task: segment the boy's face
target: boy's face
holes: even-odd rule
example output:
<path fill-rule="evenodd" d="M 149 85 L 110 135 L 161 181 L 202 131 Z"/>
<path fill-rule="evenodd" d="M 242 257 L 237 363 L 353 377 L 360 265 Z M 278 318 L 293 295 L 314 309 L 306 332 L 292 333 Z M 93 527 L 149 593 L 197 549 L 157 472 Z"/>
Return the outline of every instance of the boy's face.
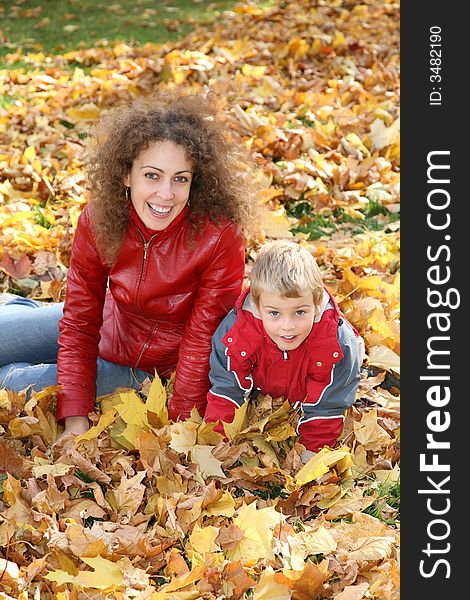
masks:
<path fill-rule="evenodd" d="M 259 300 L 259 306 L 256 307 L 266 332 L 281 350 L 292 350 L 297 348 L 308 336 L 312 328 L 316 312 L 316 308 L 313 301 L 313 295 L 310 290 L 297 297 L 293 298 L 287 298 L 277 293 L 271 292 L 261 292 Z"/>

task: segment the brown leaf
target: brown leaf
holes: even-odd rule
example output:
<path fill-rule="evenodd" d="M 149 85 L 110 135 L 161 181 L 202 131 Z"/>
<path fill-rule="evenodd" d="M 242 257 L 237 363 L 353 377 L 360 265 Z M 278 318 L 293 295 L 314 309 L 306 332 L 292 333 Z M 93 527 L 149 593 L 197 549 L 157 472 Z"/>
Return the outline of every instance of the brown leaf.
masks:
<path fill-rule="evenodd" d="M 30 475 L 30 469 L 26 464 L 24 460 L 18 452 L 14 450 L 14 448 L 4 440 L 0 438 L 0 473 L 9 473 L 19 478 L 23 479 Z"/>
<path fill-rule="evenodd" d="M 225 565 L 222 574 L 226 581 L 233 585 L 233 589 L 231 598 L 237 600 L 243 596 L 247 589 L 256 586 L 256 581 L 249 577 L 243 568 L 240 561 L 232 561 Z"/>
<path fill-rule="evenodd" d="M 67 449 L 60 458 L 60 461 L 69 464 L 76 466 L 81 471 L 95 481 L 105 484 L 109 484 L 111 480 L 110 476 L 103 472 L 95 466 L 74 449 Z"/>
<path fill-rule="evenodd" d="M 32 268 L 32 262 L 28 257 L 24 255 L 17 259 L 13 259 L 10 255 L 5 253 L 1 259 L 0 257 L 0 270 L 2 270 L 14 279 L 21 279 L 30 275 Z"/>
<path fill-rule="evenodd" d="M 221 528 L 215 542 L 217 544 L 225 551 L 229 550 L 234 550 L 239 542 L 243 539 L 244 535 L 243 531 L 236 525 L 232 524 Z"/>
<path fill-rule="evenodd" d="M 318 566 L 313 564 L 311 561 L 307 561 L 304 570 L 298 579 L 289 579 L 289 574 L 296 576 L 298 572 L 292 571 L 284 571 L 284 573 L 275 573 L 274 578 L 277 583 L 288 585 L 292 592 L 292 600 L 315 600 L 321 596 L 324 592 L 323 583 L 325 579 L 325 574 L 320 570 Z"/>
<path fill-rule="evenodd" d="M 366 593 L 369 588 L 369 584 L 365 582 L 358 584 L 354 585 L 345 587 L 344 590 L 335 596 L 335 600 L 360 600 L 364 597 Z"/>

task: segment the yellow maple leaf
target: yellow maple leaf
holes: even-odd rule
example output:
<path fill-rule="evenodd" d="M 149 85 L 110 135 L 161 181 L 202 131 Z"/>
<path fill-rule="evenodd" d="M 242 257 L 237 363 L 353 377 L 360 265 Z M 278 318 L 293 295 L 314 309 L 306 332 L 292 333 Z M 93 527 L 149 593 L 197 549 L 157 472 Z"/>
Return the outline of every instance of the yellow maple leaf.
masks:
<path fill-rule="evenodd" d="M 202 565 L 196 567 L 188 574 L 181 575 L 174 578 L 170 582 L 166 587 L 165 585 L 164 591 L 169 592 L 173 592 L 180 589 L 185 587 L 203 578 L 206 570 L 206 565 Z M 173 600 L 173 598 L 178 598 L 178 596 L 174 595 L 167 596 L 168 600 Z M 198 596 L 195 597 L 197 598 L 200 596 L 198 591 Z M 180 597 L 184 599 L 184 596 Z"/>
<path fill-rule="evenodd" d="M 202 513 L 202 516 L 213 516 L 211 515 L 231 517 L 235 514 L 235 501 L 231 495 L 229 491 L 225 490 L 222 495 L 217 501 L 206 506 Z"/>
<path fill-rule="evenodd" d="M 298 486 L 302 486 L 309 482 L 318 478 L 329 471 L 332 466 L 337 465 L 337 472 L 342 472 L 351 466 L 353 462 L 349 449 L 345 448 L 341 448 L 334 450 L 327 448 L 323 448 L 306 463 L 297 473 L 296 478 L 296 482 Z"/>
<path fill-rule="evenodd" d="M 117 413 L 117 406 L 122 403 L 122 390 L 123 389 L 119 388 L 114 391 L 108 394 L 98 397 L 98 401 L 100 405 L 101 413 L 104 414 L 113 410 L 114 408 Z"/>
<path fill-rule="evenodd" d="M 82 571 L 77 575 L 76 580 L 78 584 L 84 587 L 88 587 L 100 589 L 105 589 L 111 587 L 124 587 L 125 585 L 122 571 L 117 564 L 99 555 L 93 558 L 89 557 L 81 557 L 81 560 L 93 568 L 93 572 L 87 571 Z"/>
<path fill-rule="evenodd" d="M 41 433 L 41 426 L 38 419 L 32 416 L 26 416 L 24 417 L 19 417 L 11 420 L 8 425 L 12 437 L 17 438 L 28 437 L 35 434 L 40 435 Z"/>
<path fill-rule="evenodd" d="M 63 570 L 55 570 L 51 571 L 44 576 L 45 578 L 58 584 L 58 585 L 62 585 L 67 583 L 76 584 L 76 577 Z"/>
<path fill-rule="evenodd" d="M 113 588 L 121 588 L 125 587 L 124 579 L 122 571 L 117 564 L 99 555 L 93 558 L 91 557 L 80 557 L 82 561 L 93 568 L 93 571 L 80 571 L 77 576 L 71 576 L 68 572 L 61 570 L 52 571 L 45 575 L 46 578 L 59 584 L 70 583 L 76 586 L 87 588 L 102 589 Z"/>
<path fill-rule="evenodd" d="M 36 151 L 34 146 L 28 146 L 25 150 L 23 154 L 24 159 L 27 161 L 32 162 L 35 158 L 36 160 Z"/>
<path fill-rule="evenodd" d="M 171 437 L 170 448 L 171 448 L 178 452 L 187 454 L 193 447 L 196 444 L 198 424 L 190 421 L 185 421 L 183 422 L 176 422 L 171 425 L 168 430 Z"/>
<path fill-rule="evenodd" d="M 373 409 L 363 414 L 360 422 L 354 421 L 354 432 L 357 441 L 364 446 L 365 450 L 378 450 L 389 445 L 392 440 L 391 436 L 386 432 L 384 428 L 379 425 L 377 421 L 377 410 Z"/>
<path fill-rule="evenodd" d="M 395 540 L 393 537 L 383 536 L 385 537 L 373 536 L 368 537 L 358 538 L 353 546 L 348 553 L 348 560 L 382 560 L 391 556 Z"/>
<path fill-rule="evenodd" d="M 396 338 L 398 341 L 400 332 L 399 329 L 399 324 L 397 320 L 390 319 L 385 313 L 382 307 L 380 307 L 372 311 L 367 320 L 367 322 L 375 333 L 385 341 L 387 346 L 393 346 Z"/>
<path fill-rule="evenodd" d="M 276 582 L 275 577 L 275 573 L 272 567 L 267 566 L 263 571 L 254 591 L 253 600 L 273 600 L 274 598 L 277 600 L 290 600 L 291 594 L 289 587 L 285 584 Z"/>
<path fill-rule="evenodd" d="M 148 427 L 147 413 L 147 409 L 146 405 L 135 391 L 128 392 L 122 392 L 120 395 L 120 402 L 116 408 L 121 418 L 128 424 Z"/>
<path fill-rule="evenodd" d="M 258 509 L 255 502 L 248 505 L 243 504 L 238 511 L 238 515 L 233 519 L 233 523 L 243 531 L 243 538 L 237 543 L 233 549 L 227 551 L 227 558 L 230 560 L 257 560 L 261 558 L 270 559 L 274 557 L 272 547 L 272 542 L 273 534 L 272 529 L 283 521 L 283 517 L 281 513 L 277 512 L 274 506 Z"/>
<path fill-rule="evenodd" d="M 332 46 L 335 50 L 339 47 L 343 45 L 347 45 L 347 41 L 343 33 L 338 30 L 336 30 L 335 35 L 335 37 L 332 42 Z"/>
<path fill-rule="evenodd" d="M 166 392 L 164 387 L 157 373 L 155 373 L 155 376 L 151 384 L 147 398 L 146 405 L 148 411 L 154 413 L 158 420 L 160 428 L 161 427 L 169 423 Z"/>
<path fill-rule="evenodd" d="M 61 568 L 66 571 L 71 575 L 76 576 L 79 572 L 79 570 L 75 564 L 63 551 L 56 549 L 55 552 L 55 556 L 57 559 Z"/>
<path fill-rule="evenodd" d="M 97 424 L 92 427 L 86 432 L 75 438 L 75 445 L 82 441 L 89 441 L 98 438 L 101 433 L 106 430 L 108 426 L 116 420 L 116 409 L 111 409 L 106 413 L 101 415 L 99 420 Z"/>
<path fill-rule="evenodd" d="M 371 125 L 370 134 L 371 139 L 375 148 L 379 150 L 392 144 L 399 139 L 400 131 L 400 120 L 398 117 L 388 128 L 380 118 L 376 118 Z"/>
<path fill-rule="evenodd" d="M 213 429 L 217 426 L 217 422 L 208 422 L 202 421 L 198 428 L 197 433 L 197 443 L 203 445 L 215 446 L 225 437 Z"/>
<path fill-rule="evenodd" d="M 137 436 L 143 430 L 149 430 L 149 424 L 147 414 L 147 409 L 146 405 L 136 392 L 132 391 L 119 393 L 119 403 L 116 404 L 116 409 L 119 415 L 126 425 L 118 437 L 118 442 L 120 437 L 128 449 L 134 449 L 138 447 Z"/>
<path fill-rule="evenodd" d="M 315 531 L 311 531 L 301 532 L 298 536 L 306 546 L 308 554 L 319 554 L 321 553 L 326 555 L 335 551 L 337 547 L 337 542 L 329 531 L 323 526 Z"/>
<path fill-rule="evenodd" d="M 225 433 L 231 442 L 236 436 L 236 435 L 246 427 L 248 402 L 244 402 L 244 404 L 240 407 L 235 410 L 234 418 L 232 422 L 230 423 L 223 422 L 224 428 Z"/>
<path fill-rule="evenodd" d="M 225 477 L 225 474 L 221 468 L 222 461 L 215 458 L 212 454 L 213 446 L 205 445 L 195 445 L 190 449 L 191 453 L 191 459 L 197 464 L 202 477 L 205 479 L 210 476 L 217 477 Z"/>
<path fill-rule="evenodd" d="M 58 462 L 54 464 L 39 464 L 32 467 L 32 471 L 35 478 L 40 478 L 46 475 L 46 476 L 51 475 L 55 477 L 58 476 L 62 476 L 66 474 L 73 469 L 73 465 Z"/>
<path fill-rule="evenodd" d="M 383 300 L 387 299 L 388 303 L 392 303 L 398 297 L 400 292 L 398 278 L 393 284 L 387 283 L 380 275 L 372 275 L 361 277 L 354 273 L 349 266 L 343 270 L 343 280 L 347 281 L 352 285 L 354 289 L 364 291 L 369 295 Z"/>
<path fill-rule="evenodd" d="M 247 76 L 250 76 L 256 79 L 262 78 L 266 70 L 266 66 L 258 66 L 254 65 L 244 64 L 242 68 L 242 73 Z"/>
<path fill-rule="evenodd" d="M 72 107 L 67 110 L 67 115 L 71 118 L 78 121 L 89 121 L 97 119 L 101 111 L 101 110 L 94 102 L 90 102 L 78 106 Z"/>
<path fill-rule="evenodd" d="M 189 540 L 191 545 L 197 552 L 202 553 L 211 552 L 220 550 L 219 546 L 215 542 L 219 532 L 219 528 L 214 526 L 207 526 L 202 528 L 196 523 L 190 535 Z"/>
<path fill-rule="evenodd" d="M 261 214 L 261 226 L 266 236 L 273 238 L 293 238 L 293 234 L 290 230 L 293 226 L 286 214 L 284 206 L 279 206 L 281 207 L 271 210 L 265 209 Z"/>

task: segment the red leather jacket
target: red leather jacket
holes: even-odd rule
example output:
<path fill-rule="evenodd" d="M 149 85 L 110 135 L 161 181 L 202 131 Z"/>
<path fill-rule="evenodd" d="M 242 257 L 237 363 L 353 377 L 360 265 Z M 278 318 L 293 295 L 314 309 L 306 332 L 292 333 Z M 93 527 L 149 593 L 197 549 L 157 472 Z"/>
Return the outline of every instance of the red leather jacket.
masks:
<path fill-rule="evenodd" d="M 105 360 L 167 376 L 176 368 L 174 391 L 170 405 L 170 418 L 188 417 L 194 405 L 203 415 L 209 386 L 208 374 L 212 335 L 222 319 L 233 306 L 242 288 L 245 264 L 245 246 L 240 227 L 226 219 L 217 225 L 207 218 L 192 244 L 189 235 L 190 225 L 186 207 L 165 230 L 151 234 L 134 214 L 116 262 L 111 269 L 104 265 L 98 253 L 91 230 L 89 208 L 85 207 L 80 216 L 74 238 L 70 267 L 68 273 L 64 315 L 60 322 L 58 369 L 58 382 L 61 386 L 58 398 L 57 416 L 59 420 L 69 416 L 85 416 L 94 409 L 96 390 L 96 363 L 98 354 Z"/>

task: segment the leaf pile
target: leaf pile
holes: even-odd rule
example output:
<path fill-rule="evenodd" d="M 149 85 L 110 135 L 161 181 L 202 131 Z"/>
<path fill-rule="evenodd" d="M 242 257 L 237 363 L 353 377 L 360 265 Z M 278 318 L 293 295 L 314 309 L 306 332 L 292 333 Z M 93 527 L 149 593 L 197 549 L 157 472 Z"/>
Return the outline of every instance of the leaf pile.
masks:
<path fill-rule="evenodd" d="M 156 377 L 144 399 L 135 392 L 123 389 L 101 398 L 100 409 L 94 416 L 95 425 L 84 435 L 48 451 L 57 429 L 54 413 L 57 387 L 46 388 L 26 402 L 24 395 L 0 391 L 0 422 L 4 431 L 0 446 L 3 492 L 0 504 L 0 543 L 6 553 L 0 564 L 3 573 L 1 598 L 96 598 L 200 599 L 343 598 L 398 598 L 398 549 L 397 510 L 379 499 L 380 481 L 393 486 L 398 479 L 399 419 L 396 407 L 350 410 L 343 438 L 334 450 L 326 447 L 303 466 L 298 456 L 304 447 L 298 443 L 295 429 L 299 415 L 287 402 L 267 396 L 238 410 L 234 421 L 227 429 L 227 441 L 193 410 L 190 420 L 173 423 L 167 419 L 167 392 Z M 366 510 L 376 507 L 375 516 Z"/>

